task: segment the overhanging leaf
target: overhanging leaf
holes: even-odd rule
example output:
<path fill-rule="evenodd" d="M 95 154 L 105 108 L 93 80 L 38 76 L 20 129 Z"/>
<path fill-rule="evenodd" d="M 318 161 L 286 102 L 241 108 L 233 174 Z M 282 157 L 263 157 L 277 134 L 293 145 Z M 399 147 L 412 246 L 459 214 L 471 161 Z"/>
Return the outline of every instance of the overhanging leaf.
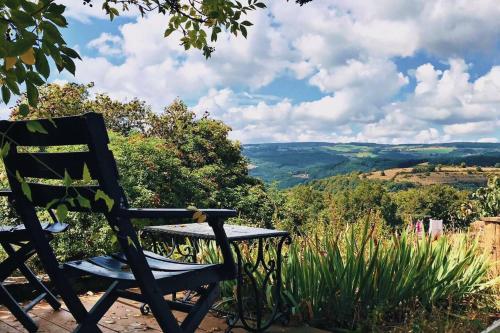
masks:
<path fill-rule="evenodd" d="M 96 192 L 94 200 L 97 201 L 101 199 L 104 200 L 108 209 L 108 211 L 111 211 L 113 207 L 114 203 L 114 200 L 101 190 L 100 189 Z"/>
<path fill-rule="evenodd" d="M 88 183 L 92 181 L 92 178 L 90 172 L 86 163 L 84 163 L 83 169 L 83 173 L 82 178 L 84 182 Z"/>
<path fill-rule="evenodd" d="M 26 104 L 21 104 L 19 107 L 19 112 L 21 116 L 26 117 L 29 113 L 29 106 Z"/>
<path fill-rule="evenodd" d="M 91 208 L 91 205 L 90 200 L 80 195 L 78 195 L 77 198 L 79 205 L 84 208 Z"/>
<path fill-rule="evenodd" d="M 8 70 L 12 69 L 15 65 L 17 61 L 17 57 L 7 57 L 4 59 L 5 65 L 5 69 Z"/>
<path fill-rule="evenodd" d="M 64 204 L 59 204 L 56 210 L 56 215 L 59 222 L 61 222 L 65 221 L 66 218 L 68 213 L 68 209 L 66 205 Z"/>
<path fill-rule="evenodd" d="M 26 124 L 27 128 L 30 132 L 37 133 L 48 134 L 48 133 L 39 121 L 33 120 L 32 121 L 28 121 Z"/>
<path fill-rule="evenodd" d="M 26 64 L 29 65 L 34 65 L 36 61 L 35 58 L 35 53 L 33 48 L 29 48 L 26 52 L 21 55 L 20 56 L 21 61 Z"/>
<path fill-rule="evenodd" d="M 10 149 L 10 144 L 9 142 L 5 142 L 1 149 L 1 154 L 2 158 L 5 158 L 7 156 Z"/>

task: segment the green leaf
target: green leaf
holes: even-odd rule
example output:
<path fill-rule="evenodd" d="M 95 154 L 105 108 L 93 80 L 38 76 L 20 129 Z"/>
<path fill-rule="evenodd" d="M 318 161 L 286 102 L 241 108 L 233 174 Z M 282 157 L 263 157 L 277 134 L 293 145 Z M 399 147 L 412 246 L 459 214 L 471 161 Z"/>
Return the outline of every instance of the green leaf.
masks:
<path fill-rule="evenodd" d="M 48 21 L 44 21 L 40 24 L 40 28 L 43 30 L 44 34 L 43 36 L 49 41 L 59 44 L 64 44 L 64 40 L 56 26 Z"/>
<path fill-rule="evenodd" d="M 61 51 L 69 57 L 72 58 L 77 58 L 81 60 L 81 58 L 79 54 L 74 50 L 66 46 L 61 46 Z"/>
<path fill-rule="evenodd" d="M 8 78 L 6 81 L 6 83 L 8 87 L 14 94 L 19 95 L 20 95 L 19 85 L 15 82 L 11 80 Z"/>
<path fill-rule="evenodd" d="M 31 201 L 32 201 L 32 197 L 31 190 L 27 182 L 24 181 L 21 183 L 22 191 L 27 198 Z"/>
<path fill-rule="evenodd" d="M 242 34 L 244 37 L 245 38 L 247 38 L 247 30 L 245 26 L 241 25 L 240 26 L 240 30 Z"/>
<path fill-rule="evenodd" d="M 46 209 L 50 209 L 58 203 L 59 203 L 60 199 L 54 199 L 52 200 L 48 203 L 47 203 L 45 207 Z"/>
<path fill-rule="evenodd" d="M 26 71 L 25 67 L 22 63 L 18 63 L 20 64 L 17 64 L 14 70 L 17 77 L 17 82 L 20 83 L 24 82 L 24 81 L 26 77 Z"/>
<path fill-rule="evenodd" d="M 3 85 L 2 84 L 1 90 L 2 94 L 2 98 L 5 104 L 9 104 L 8 103 L 10 100 L 11 95 L 10 91 L 7 86 Z"/>
<path fill-rule="evenodd" d="M 75 64 L 72 59 L 68 56 L 64 55 L 62 55 L 63 65 L 71 74 L 75 75 L 76 68 Z"/>
<path fill-rule="evenodd" d="M 86 208 L 91 208 L 91 201 L 84 197 L 79 194 L 77 197 L 78 202 L 81 207 Z"/>
<path fill-rule="evenodd" d="M 259 3 L 255 3 L 255 7 L 256 6 L 259 8 L 266 8 L 266 5 L 264 3 L 260 2 Z"/>
<path fill-rule="evenodd" d="M 66 18 L 63 16 L 62 15 L 51 12 L 46 12 L 44 15 L 44 17 L 50 20 L 58 26 L 61 27 L 66 27 L 68 24 Z"/>
<path fill-rule="evenodd" d="M 254 24 L 246 20 L 241 23 L 241 24 L 245 26 L 251 26 Z"/>
<path fill-rule="evenodd" d="M 37 133 L 48 134 L 48 133 L 43 126 L 42 126 L 40 122 L 35 120 L 30 120 L 32 121 L 28 121 L 26 124 L 28 130 L 33 133 Z"/>
<path fill-rule="evenodd" d="M 26 77 L 27 75 L 27 80 L 37 86 L 41 86 L 41 85 L 45 84 L 45 81 L 41 78 L 39 74 L 33 71 L 28 71 Z"/>
<path fill-rule="evenodd" d="M 5 158 L 7 156 L 10 149 L 10 144 L 9 142 L 5 142 L 1 149 L 1 154 L 2 158 Z"/>
<path fill-rule="evenodd" d="M 71 186 L 71 185 L 73 181 L 70 175 L 69 174 L 65 168 L 64 175 L 63 184 L 67 187 Z"/>
<path fill-rule="evenodd" d="M 47 12 L 50 12 L 56 14 L 63 14 L 63 11 L 64 13 L 66 7 L 64 5 L 60 4 L 51 3 L 47 9 Z"/>
<path fill-rule="evenodd" d="M 26 85 L 28 101 L 30 106 L 35 107 L 36 107 L 38 103 L 39 95 L 38 89 L 34 84 L 30 83 L 27 82 Z"/>
<path fill-rule="evenodd" d="M 21 188 L 24 195 L 31 201 L 32 201 L 32 197 L 31 190 L 29 186 L 22 176 L 20 175 L 19 171 L 16 170 L 16 178 L 19 182 L 21 184 Z"/>
<path fill-rule="evenodd" d="M 29 107 L 28 105 L 23 103 L 19 107 L 19 112 L 22 117 L 26 117 L 29 113 L 30 109 L 29 111 Z"/>
<path fill-rule="evenodd" d="M 127 239 L 128 245 L 133 247 L 136 248 L 135 242 L 134 242 L 130 236 L 127 236 Z"/>
<path fill-rule="evenodd" d="M 169 35 L 175 31 L 176 30 L 172 27 L 168 27 L 170 28 L 167 28 L 164 34 L 164 37 L 168 37 Z"/>
<path fill-rule="evenodd" d="M 86 163 L 84 163 L 83 169 L 83 173 L 82 178 L 84 182 L 89 183 L 92 181 L 92 178 L 88 167 Z"/>
<path fill-rule="evenodd" d="M 35 60 L 36 58 L 35 64 L 35 68 L 36 68 L 38 72 L 46 78 L 48 78 L 50 74 L 50 68 L 49 64 L 45 55 L 41 49 L 35 49 Z"/>
<path fill-rule="evenodd" d="M 28 27 L 34 25 L 35 23 L 31 15 L 23 11 L 19 10 L 11 10 L 11 18 L 18 26 L 23 27 Z"/>
<path fill-rule="evenodd" d="M 100 199 L 104 200 L 107 206 L 109 212 L 110 211 L 111 211 L 113 207 L 114 203 L 114 200 L 101 190 L 100 189 L 96 192 L 94 200 L 97 201 Z"/>
<path fill-rule="evenodd" d="M 66 205 L 64 204 L 59 204 L 56 210 L 56 215 L 59 222 L 64 222 L 66 218 L 68 213 L 68 209 Z"/>

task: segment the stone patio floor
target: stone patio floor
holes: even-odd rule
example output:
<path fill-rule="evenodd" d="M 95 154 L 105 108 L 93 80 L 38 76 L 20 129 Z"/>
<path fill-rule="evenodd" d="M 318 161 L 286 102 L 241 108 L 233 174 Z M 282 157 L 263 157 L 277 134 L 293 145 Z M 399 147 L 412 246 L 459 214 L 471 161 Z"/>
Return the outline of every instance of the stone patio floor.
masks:
<path fill-rule="evenodd" d="M 99 323 L 101 330 L 105 333 L 149 332 L 154 333 L 161 332 L 157 323 L 152 315 L 141 315 L 140 310 L 140 303 L 128 300 L 119 299 L 107 313 Z M 63 333 L 70 332 L 76 327 L 76 323 L 72 316 L 64 305 L 59 311 L 54 311 L 47 303 L 43 301 L 30 311 L 30 315 L 35 319 L 39 326 L 39 332 Z M 26 331 L 22 326 L 10 313 L 6 308 L 0 306 L 0 333 L 17 333 Z M 203 320 L 196 333 L 208 333 L 223 332 L 226 328 L 225 320 L 210 314 Z M 277 325 L 270 328 L 267 332 L 272 333 L 322 333 L 323 331 L 308 327 L 286 327 Z M 93 305 L 100 296 L 99 294 L 92 295 L 86 295 L 81 297 L 82 302 L 89 308 Z M 181 321 L 186 314 L 177 311 L 175 315 Z M 246 332 L 245 330 L 239 329 L 233 329 L 234 333 Z"/>

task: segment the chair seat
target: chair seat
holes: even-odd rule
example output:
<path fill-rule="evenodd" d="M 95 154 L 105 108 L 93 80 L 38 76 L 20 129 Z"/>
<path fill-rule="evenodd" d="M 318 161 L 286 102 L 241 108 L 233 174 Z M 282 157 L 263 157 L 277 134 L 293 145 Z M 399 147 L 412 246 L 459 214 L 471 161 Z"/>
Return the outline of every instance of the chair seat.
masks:
<path fill-rule="evenodd" d="M 162 289 L 166 292 L 196 288 L 203 284 L 216 282 L 230 278 L 224 278 L 225 274 L 222 264 L 205 264 L 187 263 L 173 260 L 148 251 L 144 251 L 148 263 L 152 271 L 154 278 L 160 282 L 175 280 L 175 283 L 166 284 Z M 68 262 L 63 265 L 63 269 L 79 275 L 90 275 L 99 277 L 104 279 L 117 280 L 130 283 L 132 286 L 136 280 L 134 275 L 131 271 L 124 253 L 117 253 L 112 255 L 100 256 L 88 259 Z"/>
<path fill-rule="evenodd" d="M 0 226 L 0 241 L 6 241 L 10 242 L 15 241 L 27 241 L 31 239 L 29 232 L 23 224 L 12 226 L 5 226 L 7 225 Z M 42 223 L 41 225 L 43 230 L 48 233 L 53 234 L 60 233 L 64 231 L 68 228 L 68 224 L 60 223 Z"/>

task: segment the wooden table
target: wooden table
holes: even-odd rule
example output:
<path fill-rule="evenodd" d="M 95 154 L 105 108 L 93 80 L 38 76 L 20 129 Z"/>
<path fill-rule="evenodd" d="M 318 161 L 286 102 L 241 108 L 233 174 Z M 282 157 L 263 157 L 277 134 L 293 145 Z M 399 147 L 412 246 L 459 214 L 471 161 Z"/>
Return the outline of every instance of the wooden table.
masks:
<path fill-rule="evenodd" d="M 261 332 L 270 327 L 273 322 L 280 320 L 286 321 L 288 317 L 288 312 L 284 307 L 281 301 L 281 288 L 282 248 L 285 243 L 289 244 L 291 240 L 289 233 L 284 231 L 236 225 L 225 224 L 224 228 L 228 239 L 232 245 L 237 259 L 236 297 L 237 313 L 228 313 L 228 331 L 238 326 L 253 332 Z M 214 241 L 215 237 L 211 227 L 206 223 L 181 224 L 145 227 L 142 233 L 142 238 L 151 246 L 153 251 L 168 257 L 174 254 L 180 255 L 186 260 L 197 263 L 197 257 L 199 252 L 198 241 Z M 265 298 L 265 293 L 270 287 L 273 291 L 275 300 L 267 318 L 263 318 L 264 313 L 270 310 L 264 306 Z M 253 251 L 257 250 L 256 258 L 251 262 L 245 261 L 240 248 L 244 244 L 248 244 L 246 248 Z M 249 316 L 246 310 L 243 291 L 250 292 L 246 299 L 250 298 L 256 306 L 252 309 L 253 315 Z M 271 246 L 276 246 L 275 257 L 270 257 Z M 264 273 L 264 278 L 259 285 L 256 277 Z M 186 240 L 190 241 L 191 246 L 186 246 Z M 271 276 L 274 276 L 275 282 L 273 286 Z"/>

